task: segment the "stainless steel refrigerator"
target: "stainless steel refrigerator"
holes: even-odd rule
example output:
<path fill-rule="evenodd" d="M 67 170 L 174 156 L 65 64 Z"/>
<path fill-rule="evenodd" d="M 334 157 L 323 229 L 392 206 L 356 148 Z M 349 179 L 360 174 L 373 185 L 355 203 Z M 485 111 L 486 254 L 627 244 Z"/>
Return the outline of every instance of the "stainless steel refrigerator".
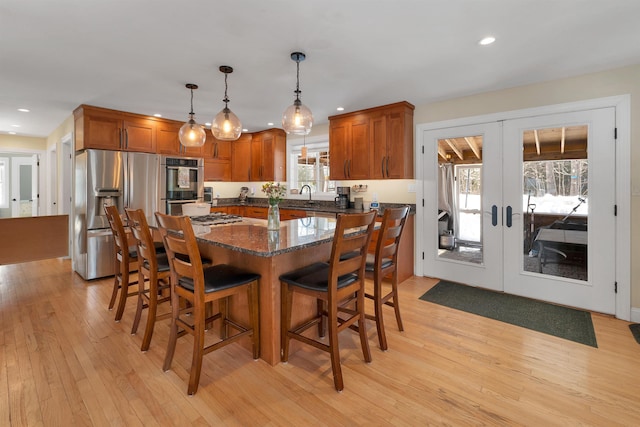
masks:
<path fill-rule="evenodd" d="M 143 209 L 150 223 L 153 224 L 154 213 L 159 210 L 159 199 L 160 156 L 153 154 L 88 149 L 77 154 L 75 160 L 74 254 L 72 268 L 86 280 L 115 275 L 114 245 L 112 233 L 104 209 L 104 205 L 116 205 L 121 214 L 125 215 L 124 208 Z"/>

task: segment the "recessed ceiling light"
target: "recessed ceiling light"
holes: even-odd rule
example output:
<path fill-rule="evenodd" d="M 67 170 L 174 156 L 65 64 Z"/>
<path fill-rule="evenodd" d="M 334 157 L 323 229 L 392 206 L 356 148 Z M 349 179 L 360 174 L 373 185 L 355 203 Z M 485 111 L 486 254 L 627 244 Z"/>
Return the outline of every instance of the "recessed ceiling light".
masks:
<path fill-rule="evenodd" d="M 10 126 L 15 127 L 17 128 L 21 126 L 17 124 L 14 124 Z"/>
<path fill-rule="evenodd" d="M 272 122 L 268 122 L 267 125 L 270 126 L 274 126 L 274 123 Z"/>
<path fill-rule="evenodd" d="M 244 128 L 243 127 L 242 132 L 248 132 L 248 129 Z"/>
<path fill-rule="evenodd" d="M 481 45 L 486 46 L 484 45 L 489 45 L 495 42 L 496 41 L 495 37 L 491 36 L 486 36 L 488 37 L 485 37 L 478 42 Z"/>
<path fill-rule="evenodd" d="M 344 107 L 337 107 L 337 111 L 344 111 Z"/>
<path fill-rule="evenodd" d="M 23 108 L 19 108 L 18 111 L 23 112 L 30 112 L 30 110 L 28 109 Z"/>
<path fill-rule="evenodd" d="M 10 132 L 7 133 L 11 135 L 16 135 L 16 132 L 14 132 L 10 131 Z"/>
<path fill-rule="evenodd" d="M 157 117 L 160 118 L 163 116 L 161 114 L 157 113 L 153 115 L 155 116 L 153 117 Z"/>

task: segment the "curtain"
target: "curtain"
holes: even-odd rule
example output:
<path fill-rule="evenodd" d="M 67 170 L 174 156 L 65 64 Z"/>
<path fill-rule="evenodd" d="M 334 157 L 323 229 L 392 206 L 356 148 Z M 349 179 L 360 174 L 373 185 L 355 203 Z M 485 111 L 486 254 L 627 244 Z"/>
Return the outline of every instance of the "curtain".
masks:
<path fill-rule="evenodd" d="M 457 206 L 455 195 L 454 165 L 450 163 L 439 165 L 438 196 L 438 208 L 439 214 L 438 219 L 444 211 L 449 215 L 448 228 L 450 230 L 454 230 L 454 235 L 458 235 L 456 231 Z"/>

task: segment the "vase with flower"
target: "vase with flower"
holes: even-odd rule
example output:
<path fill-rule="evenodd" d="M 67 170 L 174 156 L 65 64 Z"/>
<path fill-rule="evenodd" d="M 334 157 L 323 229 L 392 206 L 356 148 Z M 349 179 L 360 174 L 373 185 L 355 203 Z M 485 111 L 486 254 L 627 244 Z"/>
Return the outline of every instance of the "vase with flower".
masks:
<path fill-rule="evenodd" d="M 262 190 L 265 194 L 267 196 L 269 205 L 267 221 L 267 230 L 279 230 L 280 224 L 279 204 L 281 200 L 283 200 L 286 194 L 286 186 L 279 183 L 267 182 L 262 186 Z"/>

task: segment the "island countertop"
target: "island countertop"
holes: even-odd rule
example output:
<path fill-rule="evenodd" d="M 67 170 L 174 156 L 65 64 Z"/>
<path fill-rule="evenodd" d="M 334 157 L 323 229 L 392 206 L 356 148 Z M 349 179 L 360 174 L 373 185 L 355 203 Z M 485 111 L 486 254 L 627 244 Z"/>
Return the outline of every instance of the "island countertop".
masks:
<path fill-rule="evenodd" d="M 208 244 L 251 255 L 262 257 L 270 257 L 307 248 L 324 244 L 332 241 L 336 225 L 336 218 L 309 217 L 298 219 L 281 221 L 280 231 L 267 231 L 267 221 L 262 219 L 243 218 L 241 222 L 209 226 L 193 224 L 198 242 L 202 244 Z"/>

